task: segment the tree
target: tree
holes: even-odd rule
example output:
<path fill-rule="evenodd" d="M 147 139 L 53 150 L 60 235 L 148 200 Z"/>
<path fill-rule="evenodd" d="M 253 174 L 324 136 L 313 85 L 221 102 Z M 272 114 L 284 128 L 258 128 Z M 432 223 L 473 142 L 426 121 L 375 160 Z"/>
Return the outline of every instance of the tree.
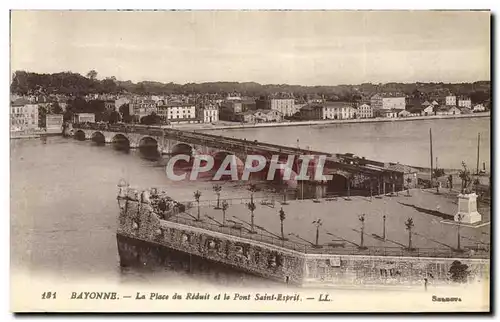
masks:
<path fill-rule="evenodd" d="M 226 211 L 229 207 L 229 205 L 227 201 L 225 200 L 223 200 L 221 206 L 221 207 L 223 214 L 223 221 L 222 226 L 226 226 Z"/>
<path fill-rule="evenodd" d="M 449 273 L 450 278 L 453 282 L 460 283 L 466 283 L 470 272 L 468 269 L 468 265 L 467 264 L 463 264 L 459 261 L 453 261 L 452 265 L 450 266 Z"/>
<path fill-rule="evenodd" d="M 359 248 L 361 249 L 365 249 L 366 248 L 364 245 L 364 236 L 365 218 L 365 214 L 363 214 L 359 216 L 358 219 L 359 220 L 361 224 L 360 237 L 360 244 Z"/>
<path fill-rule="evenodd" d="M 249 190 L 251 194 L 251 201 L 253 204 L 253 197 L 254 193 L 257 191 L 257 188 L 255 184 L 250 184 L 248 188 L 248 192 Z"/>
<path fill-rule="evenodd" d="M 248 203 L 247 204 L 247 208 L 250 210 L 251 214 L 251 229 L 250 233 L 256 233 L 255 229 L 254 228 L 254 211 L 256 210 L 256 206 L 253 200 Z"/>
<path fill-rule="evenodd" d="M 120 113 L 116 111 L 112 111 L 109 116 L 108 122 L 111 124 L 114 124 L 120 121 L 121 119 Z"/>
<path fill-rule="evenodd" d="M 213 187 L 213 189 L 217 196 L 217 207 L 216 205 L 215 209 L 220 209 L 220 208 L 219 204 L 221 191 L 222 189 L 221 185 L 217 184 L 216 183 Z"/>
<path fill-rule="evenodd" d="M 443 176 L 444 175 L 445 175 L 444 169 L 440 168 L 435 168 L 433 171 L 433 177 L 438 178 Z"/>
<path fill-rule="evenodd" d="M 145 116 L 140 119 L 140 123 L 143 124 L 148 125 L 152 125 L 161 124 L 162 122 L 162 120 L 160 116 L 159 116 L 154 112 L 153 112 L 149 115 Z"/>
<path fill-rule="evenodd" d="M 408 232 L 408 250 L 413 250 L 412 245 L 412 230 L 414 226 L 414 223 L 412 218 L 411 217 L 407 219 L 405 223 L 406 229 Z"/>
<path fill-rule="evenodd" d="M 464 161 L 462 161 L 462 166 L 464 168 L 459 171 L 459 177 L 462 181 L 461 188 L 461 194 L 468 193 L 468 191 L 471 181 L 470 171 L 468 169 Z"/>
<path fill-rule="evenodd" d="M 315 246 L 318 247 L 319 247 L 319 227 L 323 224 L 321 219 L 318 219 L 312 222 L 316 227 L 316 233 Z"/>
<path fill-rule="evenodd" d="M 119 111 L 121 115 L 123 122 L 127 123 L 131 123 L 132 122 L 132 118 L 130 114 L 129 105 L 127 102 L 126 104 L 124 104 L 119 107 Z"/>
<path fill-rule="evenodd" d="M 66 122 L 72 122 L 73 120 L 74 113 L 70 110 L 67 110 L 63 115 L 63 121 Z"/>
<path fill-rule="evenodd" d="M 53 102 L 51 105 L 51 113 L 54 114 L 62 114 L 63 112 L 62 108 L 61 107 L 58 102 Z"/>
<path fill-rule="evenodd" d="M 95 80 L 96 79 L 98 74 L 97 71 L 93 70 L 91 70 L 86 74 L 87 78 L 88 78 L 92 80 Z"/>
<path fill-rule="evenodd" d="M 281 208 L 279 212 L 279 216 L 281 224 L 281 239 L 284 240 L 285 240 L 284 234 L 283 223 L 286 218 L 286 215 L 282 207 Z"/>
<path fill-rule="evenodd" d="M 460 251 L 461 249 L 461 237 L 460 232 L 461 222 L 463 219 L 463 214 L 459 213 L 457 215 L 457 222 L 458 220 L 457 229 L 457 250 Z"/>
<path fill-rule="evenodd" d="M 201 221 L 200 214 L 200 198 L 202 194 L 201 193 L 198 189 L 194 194 L 195 201 L 197 202 L 197 221 Z"/>

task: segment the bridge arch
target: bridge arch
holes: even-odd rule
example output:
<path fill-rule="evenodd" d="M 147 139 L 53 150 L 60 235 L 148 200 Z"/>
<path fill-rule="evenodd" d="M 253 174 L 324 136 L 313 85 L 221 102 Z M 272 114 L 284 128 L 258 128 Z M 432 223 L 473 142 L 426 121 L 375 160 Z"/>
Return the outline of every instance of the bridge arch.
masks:
<path fill-rule="evenodd" d="M 83 141 L 86 139 L 86 133 L 82 130 L 76 130 L 74 133 L 74 137 L 76 140 Z"/>
<path fill-rule="evenodd" d="M 335 172 L 337 173 L 332 173 L 332 179 L 327 182 L 327 193 L 330 194 L 345 194 L 348 189 L 349 181 L 350 180 L 349 176 L 341 172 Z"/>
<path fill-rule="evenodd" d="M 102 145 L 104 145 L 106 140 L 105 141 L 105 136 L 102 132 L 98 131 L 91 133 L 91 140 L 96 143 Z"/>
<path fill-rule="evenodd" d="M 184 154 L 191 156 L 194 154 L 195 150 L 191 145 L 184 143 L 178 143 L 172 147 L 171 152 L 170 150 L 171 155 L 175 155 Z"/>
<path fill-rule="evenodd" d="M 157 158 L 160 156 L 159 145 L 158 140 L 150 136 L 144 136 L 139 139 L 138 144 L 139 151 L 145 156 L 149 158 Z"/>
<path fill-rule="evenodd" d="M 131 145 L 130 146 L 130 141 L 128 137 L 123 134 L 119 133 L 115 135 L 114 135 L 111 141 L 112 141 L 114 147 L 120 150 L 129 150 Z"/>

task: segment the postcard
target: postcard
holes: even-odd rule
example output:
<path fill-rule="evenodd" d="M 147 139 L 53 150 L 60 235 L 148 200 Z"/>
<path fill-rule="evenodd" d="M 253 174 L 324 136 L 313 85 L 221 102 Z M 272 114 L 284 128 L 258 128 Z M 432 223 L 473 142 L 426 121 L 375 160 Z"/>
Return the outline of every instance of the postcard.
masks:
<path fill-rule="evenodd" d="M 129 11 L 11 10 L 10 145 L 11 312 L 490 312 L 491 210 L 491 104 L 490 11 L 434 11 L 184 10 Z"/>

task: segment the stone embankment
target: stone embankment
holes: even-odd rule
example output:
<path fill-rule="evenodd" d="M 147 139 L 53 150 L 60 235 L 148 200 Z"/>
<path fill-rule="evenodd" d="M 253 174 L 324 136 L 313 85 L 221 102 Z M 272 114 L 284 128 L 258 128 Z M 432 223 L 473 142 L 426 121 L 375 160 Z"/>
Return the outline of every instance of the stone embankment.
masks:
<path fill-rule="evenodd" d="M 120 210 L 117 233 L 119 253 L 122 265 L 127 265 L 135 261 L 142 266 L 155 265 L 169 265 L 162 254 L 174 252 L 186 255 L 187 266 L 191 265 L 192 257 L 264 278 L 280 282 L 303 286 L 333 286 L 350 285 L 381 286 L 422 285 L 426 280 L 435 285 L 456 282 L 486 282 L 489 278 L 489 259 L 404 257 L 396 256 L 378 256 L 325 254 L 295 250 L 280 245 L 224 233 L 223 229 L 212 229 L 194 220 L 189 224 L 174 219 L 181 212 L 185 211 L 185 205 L 176 202 L 155 189 L 140 191 L 122 185 L 117 199 Z M 139 241 L 144 247 L 129 246 Z"/>

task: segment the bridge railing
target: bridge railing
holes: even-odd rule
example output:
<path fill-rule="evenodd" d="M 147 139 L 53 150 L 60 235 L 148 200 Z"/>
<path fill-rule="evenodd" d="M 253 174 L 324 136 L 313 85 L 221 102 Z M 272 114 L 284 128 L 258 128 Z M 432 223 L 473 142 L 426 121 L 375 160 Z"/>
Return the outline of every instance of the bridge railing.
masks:
<path fill-rule="evenodd" d="M 362 248 L 350 245 L 346 245 L 346 242 L 339 241 L 335 243 L 321 244 L 318 246 L 312 243 L 300 242 L 290 239 L 290 236 L 285 236 L 286 240 L 283 240 L 271 232 L 263 231 L 255 224 L 255 232 L 251 233 L 249 224 L 228 220 L 225 227 L 218 223 L 207 222 L 205 218 L 199 221 L 193 218 L 187 218 L 176 215 L 168 219 L 168 221 L 221 233 L 231 236 L 235 236 L 280 247 L 308 254 L 345 255 L 382 256 L 409 257 L 459 258 L 469 258 L 486 259 L 490 257 L 490 247 L 464 247 L 460 252 L 452 249 L 436 248 L 415 248 L 411 250 L 401 247 L 380 247 L 370 246 Z"/>

